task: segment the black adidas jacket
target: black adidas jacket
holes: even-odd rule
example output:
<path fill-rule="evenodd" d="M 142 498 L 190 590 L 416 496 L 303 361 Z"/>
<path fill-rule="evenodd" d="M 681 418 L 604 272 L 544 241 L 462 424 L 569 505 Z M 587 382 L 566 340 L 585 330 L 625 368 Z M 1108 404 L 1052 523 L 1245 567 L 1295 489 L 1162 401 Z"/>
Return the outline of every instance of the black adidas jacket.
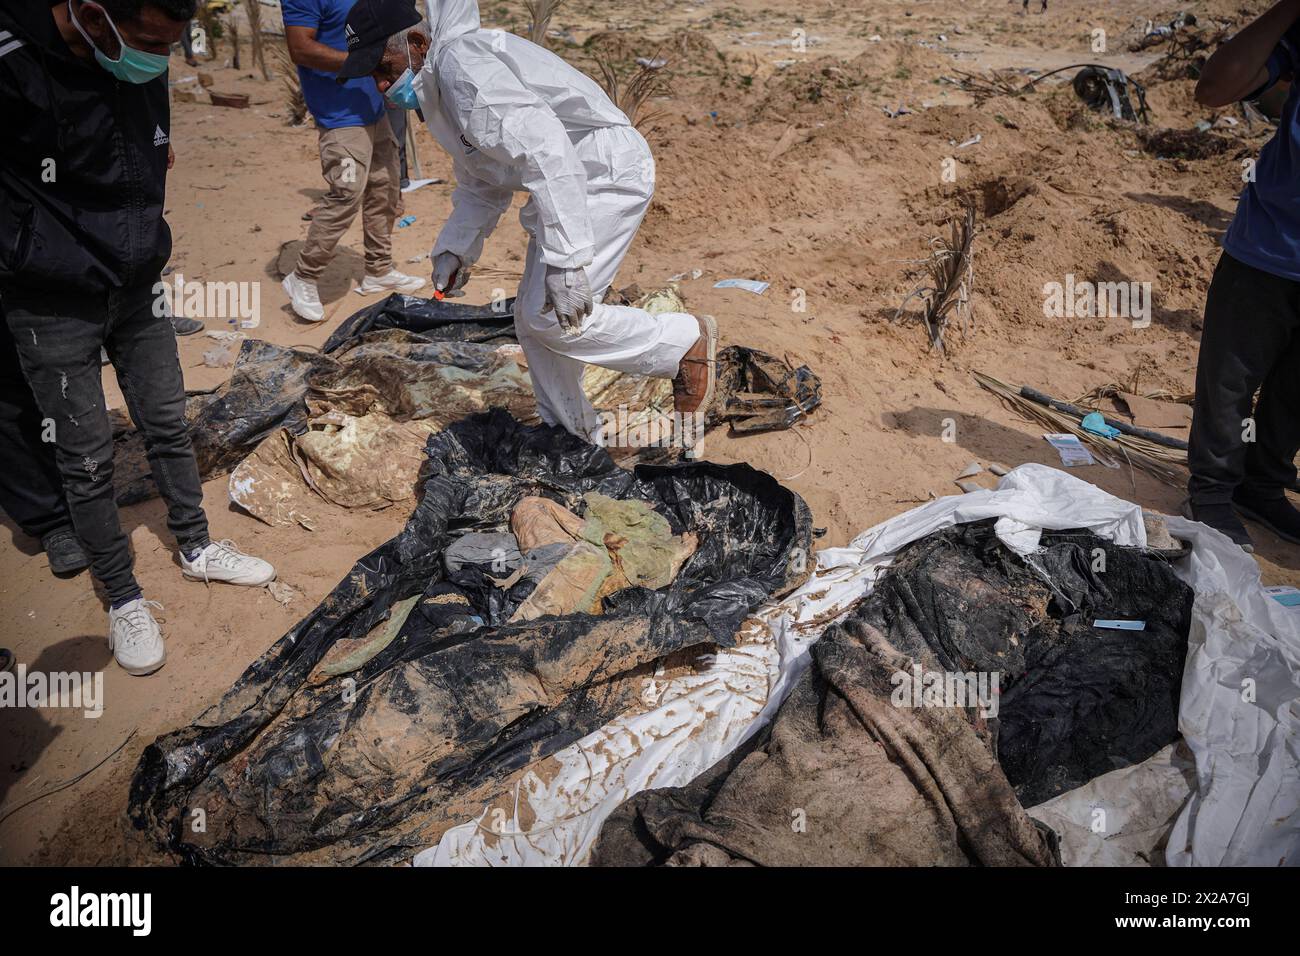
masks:
<path fill-rule="evenodd" d="M 0 142 L 0 290 L 15 287 L 75 290 L 93 293 L 155 281 L 171 253 L 171 235 L 163 214 L 170 119 L 166 75 L 142 85 L 119 82 L 97 64 L 74 57 L 54 25 L 49 0 L 5 0 L 0 9 L 0 116 L 5 117 Z"/>

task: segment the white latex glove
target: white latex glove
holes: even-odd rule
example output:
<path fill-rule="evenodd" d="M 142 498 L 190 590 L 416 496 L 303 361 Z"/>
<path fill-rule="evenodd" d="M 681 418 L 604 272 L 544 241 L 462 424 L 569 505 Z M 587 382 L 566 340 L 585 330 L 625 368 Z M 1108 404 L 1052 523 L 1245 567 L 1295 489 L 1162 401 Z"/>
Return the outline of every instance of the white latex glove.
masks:
<path fill-rule="evenodd" d="M 465 267 L 459 257 L 449 252 L 442 252 L 437 255 L 433 264 L 433 283 L 434 289 L 447 295 L 453 295 L 464 294 L 459 291 L 469 280 L 469 269 Z"/>
<path fill-rule="evenodd" d="M 567 269 L 547 265 L 544 282 L 546 294 L 543 312 L 554 310 L 560 326 L 569 334 L 576 334 L 581 331 L 582 321 L 591 314 L 594 306 L 592 295 L 584 269 Z"/>

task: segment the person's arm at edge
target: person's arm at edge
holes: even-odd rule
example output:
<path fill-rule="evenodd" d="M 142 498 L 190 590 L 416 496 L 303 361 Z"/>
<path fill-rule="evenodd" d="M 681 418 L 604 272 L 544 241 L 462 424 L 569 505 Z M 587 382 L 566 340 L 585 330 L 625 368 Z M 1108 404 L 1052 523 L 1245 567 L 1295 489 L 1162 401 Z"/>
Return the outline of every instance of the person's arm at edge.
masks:
<path fill-rule="evenodd" d="M 319 22 L 319 9 L 314 3 L 304 3 L 299 0 L 286 0 L 282 4 L 282 17 L 285 27 L 285 38 L 291 60 L 295 65 L 328 73 L 336 73 L 342 67 L 347 55 L 345 51 L 336 50 L 316 39 Z"/>
<path fill-rule="evenodd" d="M 1268 65 L 1269 58 L 1285 34 L 1300 18 L 1300 0 L 1281 0 L 1217 49 L 1205 65 L 1195 91 L 1196 102 L 1214 108 L 1226 106 L 1245 98 L 1276 79 L 1270 72 Z"/>
<path fill-rule="evenodd" d="M 330 73 L 335 73 L 342 68 L 347 56 L 346 51 L 336 50 L 316 40 L 317 29 L 313 27 L 286 25 L 285 30 L 287 44 L 291 60 L 295 65 Z"/>

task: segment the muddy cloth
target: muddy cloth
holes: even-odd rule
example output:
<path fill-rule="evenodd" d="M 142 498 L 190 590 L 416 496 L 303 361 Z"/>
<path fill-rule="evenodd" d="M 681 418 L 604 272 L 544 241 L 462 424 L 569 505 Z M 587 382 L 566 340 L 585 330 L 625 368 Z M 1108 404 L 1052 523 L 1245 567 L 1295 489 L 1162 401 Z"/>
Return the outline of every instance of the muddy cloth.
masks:
<path fill-rule="evenodd" d="M 468 565 L 487 569 L 504 578 L 521 566 L 523 559 L 517 539 L 510 533 L 493 533 L 471 532 L 457 539 L 445 550 L 443 564 L 447 575 L 454 575 Z"/>
<path fill-rule="evenodd" d="M 510 526 L 521 547 L 526 551 L 549 545 L 565 544 L 572 545 L 582 538 L 585 522 L 568 510 L 550 499 L 534 496 L 522 498 L 511 513 Z"/>
<path fill-rule="evenodd" d="M 587 518 L 583 536 L 586 541 L 607 549 L 620 575 L 626 582 L 636 586 L 658 589 L 669 585 L 683 564 L 694 552 L 697 543 L 696 534 L 673 535 L 669 522 L 646 502 L 634 500 L 617 500 L 595 493 L 584 496 Z"/>
<path fill-rule="evenodd" d="M 528 377 L 510 357 L 489 345 L 390 341 L 360 343 L 339 355 L 339 367 L 313 375 L 303 399 L 308 411 L 301 431 L 276 430 L 231 471 L 230 498 L 254 516 L 271 524 L 299 523 L 312 529 L 323 516 L 322 501 L 346 508 L 379 508 L 414 498 L 427 437 L 455 420 L 499 406 L 527 423 L 537 420 Z"/>
<path fill-rule="evenodd" d="M 1022 809 L 1111 770 L 1140 762 L 1176 738 L 1178 698 L 1193 597 L 1166 562 L 1145 552 L 1121 549 L 1086 532 L 1046 534 L 1034 571 L 999 543 L 987 521 L 940 532 L 909 546 L 848 620 L 830 628 L 811 649 L 811 663 L 764 732 L 687 787 L 643 792 L 625 803 L 606 823 L 592 855 L 595 865 L 866 865 L 1052 865 L 1055 861 L 1055 836 L 1036 826 Z M 999 673 L 1001 692 L 995 707 L 949 705 L 925 694 L 935 673 Z M 1096 619 L 1145 620 L 1145 632 L 1113 631 L 1091 627 Z M 1094 572 L 1095 549 L 1105 556 L 1104 572 Z"/>
<path fill-rule="evenodd" d="M 159 844 L 187 861 L 213 863 L 357 863 L 402 860 L 437 838 L 521 769 L 595 730 L 636 703 L 656 660 L 691 647 L 732 646 L 737 628 L 756 606 L 799 585 L 797 550 L 811 547 L 811 517 L 801 498 L 746 465 L 684 464 L 622 470 L 606 453 L 556 428 L 522 425 L 502 411 L 460 420 L 430 439 L 420 501 L 403 532 L 359 561 L 321 604 L 258 659 L 218 703 L 191 726 L 159 738 L 144 753 L 131 785 L 130 818 Z M 454 538 L 468 532 L 503 533 L 520 498 L 545 494 L 580 515 L 588 492 L 649 502 L 677 534 L 695 531 L 699 548 L 667 589 L 628 588 L 605 598 L 603 617 L 577 614 L 463 631 L 467 615 L 486 616 L 478 594 L 443 577 L 443 553 Z M 322 661 L 337 667 L 354 649 L 366 662 L 342 677 L 323 672 Z M 380 625 L 412 599 L 405 621 L 390 641 Z M 195 807 L 205 810 L 206 832 L 196 833 L 189 824 Z"/>
<path fill-rule="evenodd" d="M 245 339 L 229 380 L 213 392 L 190 394 L 185 417 L 203 480 L 227 474 L 256 454 L 245 477 L 263 486 L 241 504 L 267 523 L 314 525 L 322 499 L 344 507 L 382 507 L 410 496 L 425 434 L 453 420 L 493 407 L 504 408 L 523 421 L 536 421 L 536 405 L 526 368 L 504 345 L 511 343 L 508 324 L 505 336 L 468 334 L 485 308 L 392 296 L 344 323 L 351 331 L 323 353 Z M 729 419 L 739 431 L 790 427 L 820 403 L 820 383 L 806 367 L 795 369 L 773 356 L 733 345 L 719 352 L 719 416 L 709 418 L 709 426 Z M 626 415 L 630 435 L 643 422 L 660 420 L 672 410 L 671 383 L 589 367 L 583 383 L 596 408 Z M 124 419 L 114 431 L 115 483 L 119 504 L 135 503 L 156 496 L 141 435 Z M 678 449 L 641 449 L 642 459 L 675 460 Z M 388 306 L 385 321 L 367 324 L 378 306 Z M 427 305 L 440 321 L 419 319 Z"/>

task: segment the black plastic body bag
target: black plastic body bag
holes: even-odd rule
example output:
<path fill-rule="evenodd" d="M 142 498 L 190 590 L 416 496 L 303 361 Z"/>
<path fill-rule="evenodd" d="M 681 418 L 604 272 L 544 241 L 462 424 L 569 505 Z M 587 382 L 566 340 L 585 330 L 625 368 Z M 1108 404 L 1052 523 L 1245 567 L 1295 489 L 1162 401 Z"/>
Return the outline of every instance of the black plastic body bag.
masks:
<path fill-rule="evenodd" d="M 791 591 L 807 576 L 812 537 L 810 513 L 800 497 L 748 465 L 684 464 L 619 469 L 606 452 L 554 427 L 522 425 L 500 410 L 466 419 L 429 438 L 419 503 L 402 532 L 358 561 L 326 598 L 247 670 L 222 699 L 192 725 L 159 738 L 143 755 L 131 787 L 130 816 L 136 828 L 148 831 L 158 846 L 196 863 L 366 863 L 405 859 L 478 811 L 511 774 L 587 735 L 636 704 L 641 679 L 653 662 L 686 649 L 732 645 L 738 625 L 761 603 Z M 646 501 L 669 520 L 674 533 L 696 532 L 699 546 L 670 586 L 656 591 L 630 587 L 606 598 L 603 615 L 576 614 L 471 630 L 449 626 L 441 557 L 449 542 L 464 532 L 502 530 L 521 496 L 544 495 L 580 513 L 583 493 Z M 337 642 L 358 639 L 384 621 L 396 603 L 418 598 L 395 639 L 354 674 L 322 677 L 318 664 Z"/>

